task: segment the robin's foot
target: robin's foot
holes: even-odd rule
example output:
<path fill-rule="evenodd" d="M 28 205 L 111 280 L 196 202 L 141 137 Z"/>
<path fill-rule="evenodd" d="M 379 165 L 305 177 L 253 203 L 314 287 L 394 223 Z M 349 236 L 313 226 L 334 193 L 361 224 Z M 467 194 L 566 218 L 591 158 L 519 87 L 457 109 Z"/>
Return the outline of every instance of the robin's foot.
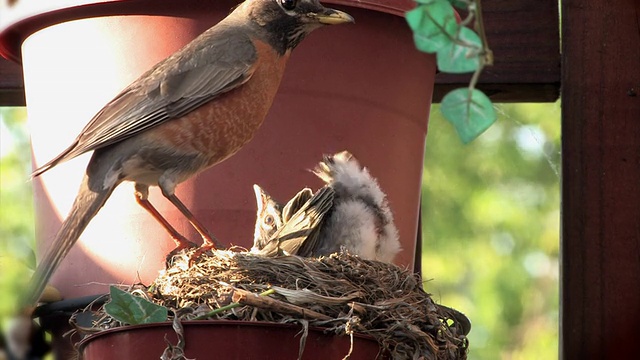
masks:
<path fill-rule="evenodd" d="M 176 244 L 176 246 L 172 251 L 168 253 L 165 259 L 167 269 L 172 265 L 174 256 L 178 255 L 178 253 L 185 249 L 196 248 L 199 246 L 195 243 L 190 241 L 181 235 L 178 234 L 173 236 L 173 239 Z"/>
<path fill-rule="evenodd" d="M 218 241 L 216 237 L 211 234 L 206 228 L 202 228 L 203 232 L 202 231 L 201 235 L 203 239 L 203 245 L 201 246 L 206 246 L 207 250 L 212 249 L 222 249 L 224 248 L 222 244 Z"/>
<path fill-rule="evenodd" d="M 217 247 L 212 243 L 208 243 L 206 240 L 201 246 L 192 253 L 190 257 L 189 264 L 190 267 L 194 265 L 200 257 L 203 254 L 208 251 L 212 249 L 216 249 Z"/>
<path fill-rule="evenodd" d="M 173 203 L 176 207 L 189 221 L 194 228 L 201 236 L 204 242 L 208 246 L 208 249 L 214 248 L 218 249 L 222 248 L 222 245 L 209 231 L 191 212 L 182 202 L 176 195 L 169 191 L 163 190 L 163 194 L 169 201 Z"/>

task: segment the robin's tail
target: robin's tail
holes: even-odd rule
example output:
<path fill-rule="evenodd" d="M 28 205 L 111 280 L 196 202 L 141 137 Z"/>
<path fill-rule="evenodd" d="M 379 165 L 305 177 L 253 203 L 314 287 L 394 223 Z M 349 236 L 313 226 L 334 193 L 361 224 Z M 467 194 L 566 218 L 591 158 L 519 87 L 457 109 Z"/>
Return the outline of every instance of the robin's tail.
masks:
<path fill-rule="evenodd" d="M 89 177 L 85 175 L 76 198 L 69 214 L 63 223 L 53 242 L 50 246 L 45 256 L 38 265 L 26 292 L 23 304 L 30 307 L 36 304 L 50 278 L 65 257 L 78 239 L 90 221 L 96 214 L 104 204 L 113 191 L 116 185 L 96 191 L 91 189 L 89 185 Z"/>
<path fill-rule="evenodd" d="M 78 139 L 76 139 L 70 146 L 61 153 L 51 160 L 45 164 L 33 171 L 31 175 L 31 180 L 38 176 L 42 174 L 58 164 L 66 161 L 80 154 L 77 152 L 73 151 L 78 143 Z"/>

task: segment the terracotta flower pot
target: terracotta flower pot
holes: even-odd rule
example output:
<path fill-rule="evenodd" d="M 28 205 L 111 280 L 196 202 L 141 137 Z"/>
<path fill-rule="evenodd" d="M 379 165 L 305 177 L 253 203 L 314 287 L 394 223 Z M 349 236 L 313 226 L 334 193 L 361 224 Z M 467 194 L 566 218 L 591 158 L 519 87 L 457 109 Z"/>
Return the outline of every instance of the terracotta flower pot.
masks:
<path fill-rule="evenodd" d="M 325 154 L 348 149 L 376 176 L 389 198 L 404 249 L 396 260 L 398 264 L 411 265 L 414 258 L 425 138 L 435 71 L 435 58 L 419 53 L 414 47 L 411 32 L 400 14 L 414 6 L 411 0 L 327 0 L 327 4 L 337 4 L 356 18 L 356 25 L 323 28 L 313 33 L 294 51 L 278 94 L 267 119 L 253 140 L 235 156 L 178 187 L 177 194 L 223 243 L 251 247 L 255 205 L 251 185 L 257 182 L 277 198 L 287 199 L 303 186 L 320 187 L 320 181 L 307 171 Z M 47 1 L 21 0 L 12 8 L 3 9 L 0 39 L 0 52 L 6 57 L 22 60 L 35 166 L 43 164 L 68 146 L 86 123 L 105 103 L 148 68 L 179 48 L 226 15 L 236 1 L 67 0 Z M 149 283 L 163 266 L 164 256 L 175 246 L 165 232 L 134 200 L 132 185 L 125 183 L 118 187 L 52 278 L 52 282 L 66 298 L 106 292 L 106 284 L 142 282 Z M 44 252 L 70 208 L 90 156 L 86 155 L 60 165 L 35 180 L 38 254 Z M 152 189 L 151 200 L 177 229 L 193 240 L 200 239 L 179 212 L 162 197 L 158 189 Z"/>
<path fill-rule="evenodd" d="M 183 323 L 186 345 L 184 349 L 186 358 L 209 359 L 213 358 L 236 359 L 297 359 L 299 350 L 301 326 L 293 325 L 236 321 L 189 321 Z M 117 359 L 124 360 L 152 360 L 159 359 L 167 345 L 165 338 L 174 345 L 178 342 L 170 323 L 161 323 L 122 327 L 101 332 L 82 340 L 79 345 L 79 351 L 82 359 L 87 360 Z M 302 359 L 341 359 L 349 353 L 350 337 L 323 333 L 322 329 L 310 328 Z M 355 335 L 351 360 L 381 358 L 378 343 L 372 338 Z"/>

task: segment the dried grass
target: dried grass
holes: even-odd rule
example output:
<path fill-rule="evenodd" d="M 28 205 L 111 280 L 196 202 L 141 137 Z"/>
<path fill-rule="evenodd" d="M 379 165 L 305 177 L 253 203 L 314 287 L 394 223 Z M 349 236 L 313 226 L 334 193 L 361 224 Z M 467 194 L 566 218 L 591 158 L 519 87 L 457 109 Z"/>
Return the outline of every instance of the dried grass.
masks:
<path fill-rule="evenodd" d="M 395 265 L 363 259 L 345 252 L 319 258 L 304 258 L 296 256 L 268 258 L 233 249 L 229 250 L 217 250 L 201 255 L 195 264 L 189 266 L 191 251 L 174 256 L 172 266 L 163 271 L 151 286 L 134 286 L 129 291 L 170 309 L 174 315 L 174 327 L 180 320 L 207 319 L 224 319 L 302 324 L 305 329 L 309 326 L 324 327 L 326 331 L 341 335 L 364 334 L 375 338 L 386 356 L 395 359 L 466 359 L 468 348 L 467 334 L 471 325 L 467 318 L 455 310 L 435 303 L 423 289 L 421 277 Z M 78 333 L 88 334 L 122 325 L 99 309 L 90 328 L 83 328 L 72 319 Z M 300 339 L 302 348 L 306 339 Z"/>
<path fill-rule="evenodd" d="M 321 258 L 303 258 L 295 256 L 268 258 L 241 252 L 219 250 L 202 256 L 197 263 L 189 267 L 189 253 L 174 257 L 173 265 L 161 273 L 152 286 L 147 289 L 154 302 L 172 309 L 184 319 L 204 318 L 280 322 L 298 321 L 305 318 L 310 326 L 319 326 L 338 334 L 347 334 L 352 331 L 374 337 L 383 349 L 395 359 L 466 359 L 468 346 L 466 318 L 454 310 L 435 304 L 424 290 L 419 276 L 394 265 L 362 259 L 344 252 Z M 211 311 L 230 304 L 239 300 L 243 305 L 207 316 Z M 263 298 L 247 296 L 247 292 L 259 293 L 271 288 L 275 294 Z"/>

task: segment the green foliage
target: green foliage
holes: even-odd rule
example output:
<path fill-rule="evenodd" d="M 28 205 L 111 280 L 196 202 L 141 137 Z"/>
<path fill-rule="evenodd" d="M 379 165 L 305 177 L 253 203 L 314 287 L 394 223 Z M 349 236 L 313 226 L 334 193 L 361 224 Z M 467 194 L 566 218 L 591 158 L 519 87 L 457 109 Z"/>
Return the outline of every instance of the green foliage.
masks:
<path fill-rule="evenodd" d="M 33 206 L 31 184 L 28 180 L 31 167 L 30 163 L 29 140 L 26 124 L 26 110 L 22 108 L 6 108 L 0 107 L 0 279 L 0 325 L 17 310 L 18 295 L 30 277 L 30 268 L 34 267 L 35 259 L 33 251 L 35 234 L 33 216 Z"/>
<path fill-rule="evenodd" d="M 442 99 L 441 106 L 441 110 L 446 119 L 453 123 L 460 139 L 466 144 L 470 142 L 492 125 L 497 117 L 495 111 L 491 102 L 487 96 L 476 89 L 461 88 L 451 91 Z M 469 119 L 475 119 L 469 123 Z"/>
<path fill-rule="evenodd" d="M 438 67 L 441 71 L 449 73 L 464 73 L 473 72 L 481 67 L 479 54 L 482 46 L 481 41 L 477 34 L 471 29 L 464 27 L 460 27 L 457 32 L 453 40 L 444 46 L 438 51 L 437 62 Z"/>
<path fill-rule="evenodd" d="M 438 67 L 441 71 L 449 73 L 463 73 L 474 72 L 468 88 L 457 89 L 446 95 L 443 101 L 443 116 L 456 127 L 459 137 L 465 144 L 476 138 L 495 122 L 497 118 L 491 102 L 487 96 L 475 89 L 476 82 L 484 66 L 492 64 L 492 56 L 486 41 L 482 24 L 482 16 L 480 4 L 480 0 L 416 0 L 418 4 L 416 8 L 406 13 L 405 17 L 414 34 L 414 41 L 417 49 L 427 53 L 435 53 Z M 466 19 L 457 23 L 453 6 L 468 10 L 468 15 Z M 480 37 L 475 31 L 468 27 L 474 20 L 480 32 Z"/>
<path fill-rule="evenodd" d="M 104 307 L 106 313 L 115 319 L 126 324 L 134 325 L 166 321 L 168 317 L 168 310 L 164 307 L 153 303 L 141 297 L 137 296 L 125 291 L 121 290 L 114 286 L 110 286 L 110 301 Z"/>
<path fill-rule="evenodd" d="M 405 17 L 409 25 L 414 32 L 414 40 L 417 48 L 421 51 L 429 53 L 435 53 L 444 47 L 452 43 L 451 39 L 455 38 L 457 32 L 459 28 L 455 16 L 453 8 L 445 1 L 433 1 L 416 8 L 406 13 Z"/>
<path fill-rule="evenodd" d="M 555 359 L 558 353 L 559 259 L 560 196 L 559 183 L 560 123 L 559 104 L 514 104 L 501 106 L 499 113 L 501 119 L 480 138 L 465 147 L 450 146 L 457 135 L 441 118 L 436 105 L 430 120 L 425 155 L 422 213 L 423 225 L 423 271 L 426 290 L 442 303 L 455 308 L 468 315 L 472 322 L 469 359 Z"/>

